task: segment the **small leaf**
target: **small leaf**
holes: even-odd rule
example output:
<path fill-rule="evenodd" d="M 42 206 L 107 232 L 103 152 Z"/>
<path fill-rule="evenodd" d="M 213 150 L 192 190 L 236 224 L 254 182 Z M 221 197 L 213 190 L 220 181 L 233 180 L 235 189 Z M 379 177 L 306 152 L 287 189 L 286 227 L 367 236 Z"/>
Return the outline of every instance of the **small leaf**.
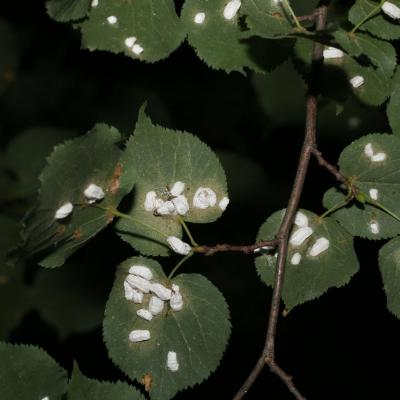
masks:
<path fill-rule="evenodd" d="M 176 14 L 173 0 L 137 0 L 133 1 L 119 0 L 100 0 L 98 6 L 92 8 L 88 19 L 81 24 L 83 46 L 91 50 L 106 50 L 115 53 L 123 53 L 131 58 L 143 60 L 149 62 L 154 62 L 167 57 L 182 43 L 186 34 L 182 23 Z M 140 47 L 136 53 L 134 45 L 139 45 L 144 50 L 140 53 Z"/>
<path fill-rule="evenodd" d="M 118 268 L 115 281 L 106 308 L 103 330 L 104 339 L 111 358 L 129 377 L 140 382 L 145 375 L 152 382 L 150 392 L 151 400 L 169 400 L 179 391 L 203 381 L 217 368 L 227 344 L 230 333 L 229 311 L 223 296 L 212 283 L 199 274 L 181 274 L 169 282 L 164 274 L 160 265 L 154 260 L 143 258 L 131 258 L 121 264 Z M 147 266 L 153 272 L 153 282 L 157 282 L 169 287 L 173 284 L 179 285 L 184 304 L 182 311 L 173 311 L 167 301 L 161 314 L 155 315 L 151 321 L 144 320 L 135 313 L 142 308 L 147 308 L 151 294 L 145 294 L 143 304 L 136 304 L 127 300 L 124 296 L 124 281 L 128 274 L 129 268 L 134 264 Z M 149 330 L 151 336 L 150 340 L 139 342 L 129 342 L 129 333 L 134 330 Z M 171 351 L 176 352 L 179 369 L 173 372 L 167 368 L 167 354 Z"/>
<path fill-rule="evenodd" d="M 400 26 L 397 21 L 390 18 L 379 9 L 379 2 L 368 0 L 357 0 L 353 7 L 349 10 L 349 19 L 355 26 L 360 22 L 375 9 L 377 9 L 377 13 L 360 26 L 359 30 L 365 30 L 382 39 L 393 40 L 400 38 Z M 400 7 L 400 0 L 390 0 L 390 2 Z"/>
<path fill-rule="evenodd" d="M 23 236 L 24 241 L 22 250 L 28 255 L 40 254 L 51 249 L 52 253 L 41 260 L 40 265 L 47 267 L 56 267 L 62 265 L 68 257 L 112 221 L 112 216 L 105 209 L 113 208 L 117 207 L 120 201 L 131 189 L 134 183 L 135 172 L 128 160 L 120 161 L 121 152 L 118 146 L 120 135 L 116 129 L 100 124 L 86 135 L 57 146 L 52 154 L 48 159 L 48 165 L 40 176 L 41 187 L 37 205 L 25 218 Z M 89 205 L 83 193 L 89 184 L 96 184 L 104 190 L 105 198 L 99 203 L 104 209 L 100 209 Z M 75 206 L 70 216 L 63 219 L 56 219 L 55 214 L 57 209 L 69 202 Z"/>
<path fill-rule="evenodd" d="M 398 318 L 400 318 L 400 242 L 400 238 L 394 238 L 387 243 L 380 249 L 379 256 L 379 266 L 382 276 L 383 284 L 387 299 L 387 304 L 388 310 L 394 314 Z"/>
<path fill-rule="evenodd" d="M 332 287 L 340 287 L 348 283 L 351 277 L 357 272 L 359 267 L 356 255 L 353 248 L 352 237 L 331 218 L 320 219 L 317 215 L 305 210 L 301 210 L 308 218 L 309 227 L 313 228 L 313 233 L 300 246 L 289 245 L 286 267 L 285 280 L 282 294 L 282 298 L 288 311 L 305 302 L 319 297 Z M 275 269 L 277 259 L 273 253 L 261 253 L 256 259 L 257 270 L 263 282 L 272 287 L 274 285 Z M 257 241 L 273 239 L 277 233 L 284 214 L 284 210 L 275 213 L 262 225 L 257 236 Z M 312 256 L 309 251 L 320 237 L 329 240 L 329 248 L 316 256 Z M 294 226 L 292 233 L 299 228 Z"/>
<path fill-rule="evenodd" d="M 230 20 L 225 19 L 223 14 L 225 6 L 228 2 L 225 0 L 214 0 L 210 1 L 198 0 L 186 0 L 182 10 L 182 17 L 188 36 L 188 41 L 195 50 L 198 56 L 209 66 L 216 69 L 222 69 L 227 72 L 238 71 L 243 73 L 245 67 L 260 72 L 263 70 L 252 56 L 251 44 L 247 41 L 243 41 L 243 34 L 240 27 L 239 18 L 239 13 Z M 195 23 L 195 17 L 200 13 L 204 13 L 205 17 L 203 23 Z"/>
<path fill-rule="evenodd" d="M 393 88 L 391 96 L 389 101 L 387 105 L 387 114 L 389 121 L 391 127 L 394 134 L 400 135 L 400 112 L 399 114 L 400 106 L 400 68 L 397 68 L 395 75 L 393 78 Z"/>
<path fill-rule="evenodd" d="M 47 397 L 52 400 L 61 400 L 67 389 L 67 372 L 62 368 L 45 352 L 37 347 L 25 345 L 14 345 L 6 343 L 0 343 L 0 398 L 3 400 L 40 400 Z"/>
<path fill-rule="evenodd" d="M 151 191 L 156 191 L 157 197 L 166 200 L 169 196 L 166 190 L 179 180 L 185 184 L 183 195 L 187 198 L 190 208 L 188 213 L 182 217 L 186 222 L 201 223 L 212 222 L 221 216 L 222 211 L 218 204 L 227 194 L 225 174 L 218 159 L 211 149 L 196 137 L 188 133 L 170 130 L 153 124 L 142 109 L 139 116 L 134 135 L 130 139 L 123 157 L 137 166 L 138 174 L 133 205 L 129 213 L 131 220 L 120 219 L 116 225 L 121 237 L 142 253 L 148 255 L 170 255 L 170 250 L 165 238 L 169 236 L 182 237 L 181 226 L 177 215 L 157 215 L 152 211 L 146 211 L 144 205 L 146 194 Z M 216 204 L 206 209 L 194 208 L 193 203 L 193 197 L 199 187 L 211 188 L 216 194 L 217 198 Z"/>
<path fill-rule="evenodd" d="M 85 377 L 80 371 L 76 363 L 74 363 L 74 367 L 68 389 L 68 400 L 145 400 L 145 398 L 133 387 L 125 383 L 119 381 L 115 383 L 107 382 L 102 382 Z"/>
<path fill-rule="evenodd" d="M 48 15 L 55 20 L 59 22 L 63 22 L 74 21 L 81 19 L 87 16 L 89 9 L 91 0 L 48 0 L 46 3 L 46 7 Z"/>
<path fill-rule="evenodd" d="M 272 38 L 275 36 L 280 36 L 287 35 L 295 31 L 296 27 L 289 14 L 283 2 L 274 0 L 244 0 L 242 13 L 246 16 L 246 22 L 250 29 L 251 33 L 266 38 Z"/>
<path fill-rule="evenodd" d="M 343 150 L 338 163 L 342 174 L 347 177 L 351 178 L 353 184 L 372 199 L 378 202 L 395 214 L 400 216 L 400 137 L 386 134 L 370 134 L 355 141 Z M 350 205 L 335 211 L 332 215 L 342 226 L 354 236 L 358 236 L 370 239 L 384 239 L 400 234 L 400 222 L 386 212 L 370 204 L 351 203 Z M 329 209 L 344 199 L 346 195 L 342 190 L 333 188 L 324 195 L 324 206 Z M 372 149 L 374 155 L 384 154 L 385 158 L 380 161 L 373 161 L 368 152 Z"/>

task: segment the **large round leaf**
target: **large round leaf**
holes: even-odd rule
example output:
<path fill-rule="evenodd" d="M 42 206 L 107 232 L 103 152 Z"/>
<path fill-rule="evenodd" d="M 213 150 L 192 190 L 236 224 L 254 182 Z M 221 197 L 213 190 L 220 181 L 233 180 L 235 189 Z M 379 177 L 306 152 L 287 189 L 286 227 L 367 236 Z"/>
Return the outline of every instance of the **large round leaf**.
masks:
<path fill-rule="evenodd" d="M 105 193 L 105 197 L 99 204 L 104 208 L 117 206 L 124 195 L 130 191 L 134 183 L 135 172 L 128 160 L 120 161 L 121 152 L 118 146 L 120 135 L 116 129 L 103 125 L 98 125 L 86 135 L 57 146 L 54 151 L 48 159 L 48 164 L 40 176 L 41 186 L 37 206 L 25 217 L 23 236 L 24 240 L 23 249 L 28 256 L 52 249 L 52 253 L 40 261 L 41 265 L 48 267 L 55 267 L 63 264 L 65 259 L 112 221 L 112 216 L 105 210 L 89 206 L 83 191 L 91 184 L 95 184 L 101 187 Z M 75 205 L 71 215 L 63 219 L 55 219 L 55 212 L 68 201 Z"/>
<path fill-rule="evenodd" d="M 199 274 L 181 274 L 169 282 L 164 274 L 160 265 L 154 260 L 143 258 L 132 258 L 121 264 L 118 268 L 115 282 L 107 304 L 103 329 L 104 339 L 111 358 L 130 378 L 141 381 L 144 375 L 151 381 L 150 397 L 154 400 L 170 400 L 177 392 L 204 380 L 217 368 L 227 344 L 230 332 L 229 311 L 223 296 L 212 283 Z M 162 313 L 153 317 L 152 321 L 147 321 L 137 316 L 136 312 L 142 308 L 147 308 L 151 294 L 146 294 L 142 304 L 135 304 L 124 298 L 124 281 L 128 274 L 129 269 L 132 264 L 144 265 L 151 269 L 153 276 L 153 282 L 158 282 L 166 286 L 173 284 L 179 285 L 184 304 L 182 311 L 173 311 L 166 302 Z M 150 340 L 139 342 L 129 342 L 129 333 L 133 330 L 149 330 L 151 335 Z M 172 371 L 167 368 L 167 355 L 170 350 L 176 352 L 179 365 L 178 371 Z"/>
<path fill-rule="evenodd" d="M 331 287 L 340 287 L 348 283 L 351 277 L 357 272 L 359 267 L 357 258 L 353 248 L 352 237 L 331 218 L 320 219 L 317 215 L 305 210 L 300 210 L 308 217 L 309 225 L 313 230 L 313 234 L 299 246 L 289 244 L 284 285 L 282 295 L 282 299 L 288 311 L 298 305 L 321 296 Z M 264 283 L 272 287 L 274 282 L 277 259 L 274 252 L 261 252 L 256 258 L 257 271 Z M 257 241 L 273 239 L 278 231 L 284 214 L 284 210 L 275 213 L 262 225 L 257 236 Z M 326 238 L 329 242 L 329 248 L 316 256 L 310 255 L 310 250 L 319 238 Z M 297 252 L 302 257 L 298 264 L 292 262 L 292 258 Z M 298 229 L 295 225 L 292 232 Z"/>
<path fill-rule="evenodd" d="M 144 400 L 144 397 L 133 387 L 125 383 L 119 381 L 115 383 L 98 381 L 94 379 L 90 379 L 84 376 L 80 371 L 76 363 L 75 363 L 68 389 L 68 400 Z"/>
<path fill-rule="evenodd" d="M 371 134 L 362 137 L 345 148 L 341 155 L 338 163 L 342 174 L 351 179 L 354 185 L 358 187 L 361 191 L 397 215 L 400 215 L 400 137 L 386 134 Z M 400 233 L 400 222 L 386 212 L 373 205 L 352 202 L 346 207 L 340 209 L 333 213 L 333 218 L 337 219 L 352 235 L 372 239 L 380 239 L 392 237 Z M 329 209 L 345 199 L 346 193 L 340 188 L 332 188 L 324 195 L 324 206 Z M 375 154 L 384 153 L 387 157 L 381 161 L 372 161 L 365 151 L 367 145 L 371 146 Z"/>
<path fill-rule="evenodd" d="M 153 124 L 142 109 L 139 116 L 134 135 L 129 141 L 123 158 L 132 161 L 137 167 L 138 173 L 133 204 L 129 214 L 132 219 L 120 219 L 116 225 L 121 237 L 142 253 L 149 255 L 170 255 L 170 250 L 165 238 L 169 236 L 182 236 L 180 221 L 176 215 L 156 215 L 151 211 L 146 211 L 144 205 L 146 194 L 150 191 L 155 191 L 159 197 L 178 180 L 186 184 L 184 193 L 190 205 L 190 210 L 183 218 L 186 222 L 201 223 L 212 222 L 221 216 L 222 211 L 218 204 L 227 194 L 225 173 L 218 159 L 211 149 L 196 137 L 189 133 L 170 130 Z M 217 201 L 215 205 L 206 209 L 195 208 L 191 205 L 193 197 L 199 187 L 209 187 L 217 194 Z"/>
<path fill-rule="evenodd" d="M 92 8 L 88 19 L 81 24 L 83 46 L 93 50 L 106 50 L 116 53 L 122 53 L 133 58 L 153 62 L 167 57 L 181 44 L 185 37 L 185 32 L 182 23 L 176 14 L 173 0 L 137 0 L 133 1 L 119 0 L 100 0 L 97 6 Z M 125 42 L 129 38 L 136 38 L 136 43 L 142 47 L 144 51 L 139 54 L 135 54 L 132 41 Z"/>
<path fill-rule="evenodd" d="M 32 400 L 32 399 L 39 400 L 47 398 L 53 400 L 61 400 L 67 388 L 67 376 L 66 371 L 59 366 L 47 353 L 37 347 L 24 345 L 15 345 L 4 343 L 0 343 L 0 398 L 3 400 Z"/>

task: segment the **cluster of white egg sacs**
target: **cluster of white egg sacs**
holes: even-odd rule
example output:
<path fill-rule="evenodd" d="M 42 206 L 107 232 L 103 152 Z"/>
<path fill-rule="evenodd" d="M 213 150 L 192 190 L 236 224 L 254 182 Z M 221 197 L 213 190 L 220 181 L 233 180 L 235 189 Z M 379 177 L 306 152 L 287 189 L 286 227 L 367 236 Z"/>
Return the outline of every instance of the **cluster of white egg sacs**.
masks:
<path fill-rule="evenodd" d="M 166 302 L 168 302 L 170 309 L 175 312 L 181 311 L 184 305 L 182 296 L 180 292 L 180 288 L 177 284 L 172 284 L 171 289 L 166 287 L 160 283 L 153 281 L 153 273 L 148 267 L 140 265 L 134 265 L 130 267 L 129 272 L 124 281 L 124 294 L 126 299 L 136 304 L 142 304 L 144 300 L 145 295 L 150 296 L 148 303 L 148 308 L 140 308 L 136 313 L 138 317 L 150 322 L 153 318 L 162 313 Z M 143 330 L 134 330 L 129 333 L 129 340 L 132 342 L 139 342 L 146 341 L 151 339 L 151 333 L 148 328 Z M 179 370 L 179 365 L 176 352 L 171 350 L 167 355 L 166 366 L 170 371 L 175 372 Z"/>
<path fill-rule="evenodd" d="M 187 215 L 190 210 L 190 205 L 188 200 L 184 193 L 186 186 L 184 182 L 176 181 L 165 195 L 166 199 L 162 198 L 165 196 L 157 196 L 156 190 L 147 192 L 145 198 L 143 206 L 146 211 L 151 212 L 156 215 L 179 215 L 183 216 Z M 216 206 L 217 202 L 217 195 L 213 189 L 205 187 L 199 187 L 194 194 L 192 201 L 192 207 L 200 209 L 205 209 Z M 225 210 L 229 202 L 228 197 L 223 197 L 218 204 L 219 208 L 223 211 Z"/>

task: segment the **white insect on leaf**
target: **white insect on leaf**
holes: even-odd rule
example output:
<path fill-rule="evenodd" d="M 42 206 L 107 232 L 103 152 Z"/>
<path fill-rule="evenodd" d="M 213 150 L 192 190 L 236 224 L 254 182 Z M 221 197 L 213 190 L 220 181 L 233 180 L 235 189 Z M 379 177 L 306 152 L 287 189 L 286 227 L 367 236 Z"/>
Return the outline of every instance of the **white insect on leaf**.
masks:
<path fill-rule="evenodd" d="M 358 88 L 362 86 L 365 82 L 365 81 L 364 77 L 360 75 L 356 75 L 350 79 L 350 83 L 353 88 Z"/>
<path fill-rule="evenodd" d="M 235 17 L 239 10 L 241 6 L 241 1 L 239 0 L 230 0 L 226 5 L 223 11 L 223 15 L 226 20 L 231 20 Z"/>
<path fill-rule="evenodd" d="M 369 196 L 374 200 L 378 200 L 379 194 L 379 193 L 378 189 L 374 188 L 371 188 L 369 191 Z"/>
<path fill-rule="evenodd" d="M 134 330 L 129 333 L 129 340 L 132 342 L 138 342 L 150 340 L 151 336 L 151 335 L 149 330 Z"/>
<path fill-rule="evenodd" d="M 118 22 L 118 18 L 115 16 L 110 16 L 108 17 L 107 18 L 107 22 L 111 25 L 113 25 L 117 23 Z"/>
<path fill-rule="evenodd" d="M 175 208 L 176 212 L 180 215 L 186 215 L 189 211 L 189 204 L 186 197 L 183 195 L 179 195 L 173 199 L 172 198 L 172 202 Z"/>
<path fill-rule="evenodd" d="M 216 193 L 213 190 L 209 188 L 199 187 L 195 193 L 193 199 L 193 206 L 197 208 L 203 209 L 207 209 L 208 207 L 212 207 L 216 205 L 217 199 Z"/>
<path fill-rule="evenodd" d="M 130 301 L 132 301 L 137 304 L 138 304 L 142 303 L 144 294 L 140 291 L 133 288 L 125 281 L 124 282 L 124 290 L 125 298 Z"/>
<path fill-rule="evenodd" d="M 298 229 L 291 235 L 290 241 L 289 241 L 291 245 L 296 246 L 300 246 L 308 237 L 312 235 L 313 231 L 313 229 L 309 227 L 302 227 Z"/>
<path fill-rule="evenodd" d="M 157 214 L 162 215 L 168 215 L 175 214 L 176 212 L 175 206 L 173 202 L 168 200 L 169 201 L 164 201 L 161 199 L 157 199 L 156 203 L 157 205 L 156 210 Z"/>
<path fill-rule="evenodd" d="M 300 253 L 296 252 L 296 254 L 295 252 L 291 258 L 291 261 L 290 261 L 292 265 L 296 265 L 300 264 L 302 257 Z"/>
<path fill-rule="evenodd" d="M 137 44 L 134 44 L 132 48 L 133 53 L 137 55 L 141 55 L 139 54 L 143 53 L 144 49 L 141 45 Z"/>
<path fill-rule="evenodd" d="M 150 291 L 160 298 L 162 300 L 169 300 L 171 297 L 172 293 L 171 289 L 167 288 L 163 285 L 159 283 L 152 283 L 150 287 Z"/>
<path fill-rule="evenodd" d="M 131 37 L 127 37 L 124 42 L 125 44 L 128 48 L 132 48 L 135 43 L 137 39 L 136 37 L 132 36 Z"/>
<path fill-rule="evenodd" d="M 327 48 L 323 50 L 323 57 L 326 59 L 334 59 L 343 58 L 344 56 L 344 52 L 341 50 L 337 48 L 333 47 L 327 47 Z"/>
<path fill-rule="evenodd" d="M 197 13 L 194 17 L 194 21 L 196 24 L 200 24 L 204 23 L 206 16 L 207 15 L 203 12 L 201 12 Z"/>
<path fill-rule="evenodd" d="M 329 240 L 327 238 L 323 237 L 320 238 L 318 238 L 312 246 L 309 252 L 309 255 L 313 257 L 315 257 L 329 249 L 330 244 Z"/>
<path fill-rule="evenodd" d="M 177 356 L 176 352 L 172 351 L 169 351 L 167 355 L 167 367 L 170 371 L 175 372 L 179 370 L 179 364 L 177 360 Z"/>
<path fill-rule="evenodd" d="M 153 317 L 153 314 L 148 310 L 144 309 L 140 309 L 138 310 L 137 310 L 136 314 L 143 319 L 148 320 L 146 321 L 151 321 Z"/>
<path fill-rule="evenodd" d="M 175 182 L 169 192 L 171 196 L 177 197 L 183 193 L 185 189 L 185 183 L 180 181 L 176 181 L 178 182 Z"/>
<path fill-rule="evenodd" d="M 294 222 L 295 225 L 299 227 L 307 227 L 309 223 L 308 218 L 303 212 L 299 211 L 296 214 Z"/>
<path fill-rule="evenodd" d="M 364 152 L 366 156 L 370 158 L 374 155 L 374 151 L 371 143 L 367 143 L 364 148 Z"/>
<path fill-rule="evenodd" d="M 99 186 L 93 183 L 88 185 L 84 191 L 84 195 L 90 204 L 94 203 L 94 202 L 102 200 L 105 196 L 103 189 Z"/>
<path fill-rule="evenodd" d="M 391 2 L 385 1 L 382 5 L 382 11 L 387 15 L 393 19 L 397 20 L 400 19 L 400 8 Z"/>
<path fill-rule="evenodd" d="M 223 211 L 225 211 L 230 201 L 228 197 L 225 196 L 219 203 L 219 208 Z"/>
<path fill-rule="evenodd" d="M 170 305 L 171 309 L 175 311 L 179 311 L 182 310 L 183 306 L 183 299 L 181 293 L 178 291 L 173 291 L 172 295 L 170 299 Z"/>
<path fill-rule="evenodd" d="M 379 223 L 375 220 L 371 220 L 370 223 L 370 229 L 371 233 L 375 234 L 379 234 L 380 230 Z"/>
<path fill-rule="evenodd" d="M 382 152 L 378 153 L 377 153 L 372 156 L 371 159 L 372 162 L 381 162 L 385 160 L 386 158 L 386 154 Z"/>
<path fill-rule="evenodd" d="M 173 251 L 179 254 L 184 255 L 188 255 L 191 251 L 191 246 L 180 239 L 174 236 L 167 237 L 167 241 Z"/>
<path fill-rule="evenodd" d="M 98 6 L 99 2 L 99 0 L 92 0 L 91 4 L 91 8 L 92 7 L 94 8 Z"/>
<path fill-rule="evenodd" d="M 151 270 L 148 267 L 139 265 L 134 265 L 130 267 L 129 272 L 131 274 L 139 276 L 147 280 L 151 280 L 153 278 L 153 274 Z"/>
<path fill-rule="evenodd" d="M 155 296 L 151 296 L 149 303 L 149 310 L 153 315 L 157 315 L 161 313 L 163 311 L 164 305 L 164 301 L 159 298 L 160 297 Z"/>
<path fill-rule="evenodd" d="M 149 293 L 151 283 L 147 280 L 139 276 L 131 274 L 129 274 L 126 278 L 126 282 L 133 288 L 141 291 L 144 293 Z"/>
<path fill-rule="evenodd" d="M 54 218 L 58 220 L 63 219 L 64 219 L 69 216 L 72 212 L 74 207 L 73 206 L 71 202 L 68 202 L 64 204 L 59 208 L 57 209 L 55 213 Z"/>
<path fill-rule="evenodd" d="M 144 204 L 144 207 L 146 211 L 152 212 L 156 209 L 157 205 L 156 192 L 154 191 L 150 191 L 146 193 Z"/>
<path fill-rule="evenodd" d="M 48 396 L 46 396 L 41 399 L 42 400 L 50 400 L 50 397 Z"/>

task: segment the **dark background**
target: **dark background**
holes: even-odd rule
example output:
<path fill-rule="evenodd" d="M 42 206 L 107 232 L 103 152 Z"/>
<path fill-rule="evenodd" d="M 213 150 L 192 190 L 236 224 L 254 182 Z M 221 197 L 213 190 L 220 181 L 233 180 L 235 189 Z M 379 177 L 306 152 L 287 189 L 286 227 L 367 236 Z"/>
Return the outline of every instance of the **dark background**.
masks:
<path fill-rule="evenodd" d="M 49 19 L 42 0 L 29 0 L 2 4 L 2 15 L 16 35 L 19 55 L 17 66 L 7 87 L 0 97 L 0 147 L 3 152 L 11 141 L 28 128 L 42 126 L 67 129 L 77 135 L 85 132 L 97 122 L 108 122 L 127 135 L 132 133 L 139 106 L 147 100 L 149 116 L 162 125 L 192 132 L 216 150 L 227 169 L 232 201 L 222 219 L 210 225 L 191 227 L 199 243 L 212 244 L 219 242 L 252 243 L 260 225 L 270 214 L 286 205 L 303 137 L 302 102 L 295 112 L 290 107 L 290 98 L 297 96 L 302 101 L 303 93 L 292 93 L 297 87 L 280 89 L 279 83 L 267 90 L 259 87 L 273 101 L 275 96 L 289 124 L 267 111 L 258 98 L 253 75 L 229 74 L 208 68 L 186 43 L 166 60 L 153 64 L 140 63 L 119 55 L 81 50 L 79 33 L 66 24 L 57 23 Z M 400 322 L 388 312 L 377 263 L 378 249 L 383 243 L 355 239 L 355 244 L 361 267 L 359 272 L 345 288 L 331 290 L 319 299 L 300 306 L 279 321 L 277 343 L 277 360 L 293 377 L 298 388 L 308 399 L 371 398 L 373 391 L 381 391 L 380 398 L 398 397 L 397 370 L 389 365 L 400 357 Z M 262 349 L 271 294 L 256 275 L 252 257 L 236 254 L 221 254 L 206 259 L 198 255 L 184 269 L 203 273 L 222 291 L 230 305 L 233 329 L 229 346 L 218 370 L 204 383 L 178 395 L 176 399 L 201 399 L 212 396 L 224 399 L 231 398 L 251 369 Z M 42 317 L 39 310 L 28 311 L 10 334 L 8 341 L 40 345 L 70 372 L 75 358 L 85 376 L 105 380 L 126 379 L 107 357 L 100 326 L 85 333 L 74 333 L 61 337 L 51 322 Z M 134 253 L 109 228 L 72 258 L 71 263 L 90 260 L 93 284 L 86 287 L 87 292 L 95 290 L 100 307 L 104 307 L 112 283 L 116 265 Z M 383 109 L 370 109 L 352 102 L 361 123 L 358 129 L 351 128 L 327 109 L 320 121 L 319 144 L 326 157 L 335 162 L 341 150 L 357 136 L 371 132 L 388 130 Z M 317 213 L 322 213 L 322 194 L 336 182 L 313 161 L 300 205 Z M 248 395 L 249 399 L 292 399 L 291 395 L 277 378 L 265 370 Z M 30 203 L 0 202 L 3 212 L 19 219 Z M 30 264 L 25 271 L 25 283 L 32 285 L 38 270 Z M 175 259 L 161 260 L 167 270 L 175 264 Z M 397 395 L 382 395 L 383 391 Z M 1 318 L 9 318 L 6 312 Z"/>

